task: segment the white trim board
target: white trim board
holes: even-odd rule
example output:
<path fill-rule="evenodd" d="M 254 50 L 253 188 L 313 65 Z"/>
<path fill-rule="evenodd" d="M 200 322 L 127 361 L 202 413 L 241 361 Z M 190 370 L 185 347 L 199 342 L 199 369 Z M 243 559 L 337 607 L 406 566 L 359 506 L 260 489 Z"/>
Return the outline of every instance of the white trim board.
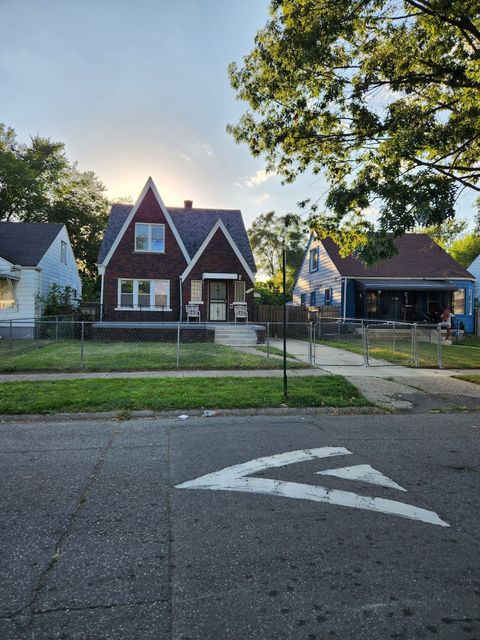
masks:
<path fill-rule="evenodd" d="M 224 224 L 219 218 L 205 239 L 181 276 L 183 282 L 203 253 L 217 231 L 220 229 L 223 233 L 245 270 L 247 274 L 254 283 L 255 279 L 255 276 Z"/>
<path fill-rule="evenodd" d="M 153 177 L 149 177 L 144 186 L 136 202 L 116 237 L 113 243 L 103 261 L 102 266 L 106 267 L 124 235 L 133 218 L 137 212 L 147 193 L 150 187 L 153 193 L 180 248 L 187 263 L 190 263 L 190 257 L 174 223 L 162 199 L 152 178 Z"/>

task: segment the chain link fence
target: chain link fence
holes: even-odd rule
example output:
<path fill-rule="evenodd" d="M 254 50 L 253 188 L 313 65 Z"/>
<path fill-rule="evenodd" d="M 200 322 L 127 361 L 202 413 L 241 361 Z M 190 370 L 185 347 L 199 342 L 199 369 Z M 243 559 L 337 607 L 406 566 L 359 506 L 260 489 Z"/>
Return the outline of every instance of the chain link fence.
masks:
<path fill-rule="evenodd" d="M 446 349 L 453 349 L 439 325 L 423 325 L 353 319 L 321 318 L 314 322 L 287 322 L 285 333 L 283 322 L 236 323 L 184 323 L 78 321 L 68 317 L 55 316 L 38 320 L 31 319 L 0 321 L 0 371 L 125 371 L 191 369 L 273 369 L 282 367 L 284 339 L 286 344 L 287 364 L 289 368 L 340 366 L 384 366 L 397 364 L 416 367 L 449 367 Z"/>

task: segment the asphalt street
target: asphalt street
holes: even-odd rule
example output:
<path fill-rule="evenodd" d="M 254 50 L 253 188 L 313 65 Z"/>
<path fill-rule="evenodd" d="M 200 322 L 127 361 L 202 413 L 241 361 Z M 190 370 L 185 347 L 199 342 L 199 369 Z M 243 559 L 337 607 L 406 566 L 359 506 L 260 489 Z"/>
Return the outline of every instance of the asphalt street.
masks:
<path fill-rule="evenodd" d="M 0 423 L 1 512 L 0 529 L 0 640 L 21 639 L 244 640 L 407 639 L 480 639 L 480 414 L 317 416 L 299 414 L 295 416 L 221 417 L 185 420 L 144 420 L 65 423 Z"/>

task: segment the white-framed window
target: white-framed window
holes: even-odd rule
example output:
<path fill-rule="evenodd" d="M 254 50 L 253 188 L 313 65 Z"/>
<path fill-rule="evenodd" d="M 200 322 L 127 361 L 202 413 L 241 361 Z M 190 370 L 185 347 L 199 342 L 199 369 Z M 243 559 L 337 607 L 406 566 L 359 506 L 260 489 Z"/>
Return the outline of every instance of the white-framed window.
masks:
<path fill-rule="evenodd" d="M 237 303 L 245 303 L 245 281 L 239 280 L 238 280 L 234 282 L 234 302 Z"/>
<path fill-rule="evenodd" d="M 316 290 L 315 290 L 310 293 L 310 306 L 316 306 L 317 304 L 317 294 Z"/>
<path fill-rule="evenodd" d="M 67 264 L 67 243 L 63 240 L 61 240 L 61 252 L 60 259 L 63 264 Z"/>
<path fill-rule="evenodd" d="M 165 253 L 165 224 L 135 223 L 135 252 L 142 252 Z"/>
<path fill-rule="evenodd" d="M 7 278 L 0 278 L 0 311 L 13 310 L 17 308 L 17 304 L 13 284 L 11 280 Z"/>
<path fill-rule="evenodd" d="M 118 309 L 132 310 L 170 310 L 170 280 L 124 279 L 118 279 Z"/>
<path fill-rule="evenodd" d="M 300 302 L 301 306 L 306 306 L 307 300 L 307 295 L 306 293 L 302 293 L 300 296 Z"/>
<path fill-rule="evenodd" d="M 203 301 L 202 296 L 202 290 L 203 284 L 202 280 L 191 280 L 191 289 L 190 302 L 195 303 L 199 303 Z"/>
<path fill-rule="evenodd" d="M 310 250 L 309 259 L 309 268 L 310 272 L 313 272 L 318 270 L 319 255 L 319 249 L 320 248 L 316 247 L 314 249 Z"/>
<path fill-rule="evenodd" d="M 470 289 L 468 289 L 468 315 L 472 315 L 473 313 L 473 291 L 470 287 Z"/>
<path fill-rule="evenodd" d="M 332 292 L 331 288 L 328 288 L 324 290 L 324 305 L 331 305 L 332 293 Z"/>
<path fill-rule="evenodd" d="M 453 315 L 465 315 L 465 289 L 460 289 L 455 291 L 453 295 Z"/>

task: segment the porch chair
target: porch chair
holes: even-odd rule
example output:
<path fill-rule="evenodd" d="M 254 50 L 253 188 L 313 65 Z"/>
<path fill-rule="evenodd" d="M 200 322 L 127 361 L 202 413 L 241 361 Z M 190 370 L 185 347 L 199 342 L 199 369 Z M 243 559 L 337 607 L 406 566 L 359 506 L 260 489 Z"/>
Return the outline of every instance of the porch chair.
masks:
<path fill-rule="evenodd" d="M 248 308 L 246 304 L 235 304 L 233 305 L 234 315 L 234 320 L 236 324 L 237 320 L 238 319 L 244 319 L 246 324 L 247 322 L 248 324 Z"/>
<path fill-rule="evenodd" d="M 188 323 L 190 318 L 197 318 L 199 323 L 200 321 L 200 308 L 198 304 L 197 304 L 190 303 L 186 305 L 186 311 L 187 321 Z"/>

